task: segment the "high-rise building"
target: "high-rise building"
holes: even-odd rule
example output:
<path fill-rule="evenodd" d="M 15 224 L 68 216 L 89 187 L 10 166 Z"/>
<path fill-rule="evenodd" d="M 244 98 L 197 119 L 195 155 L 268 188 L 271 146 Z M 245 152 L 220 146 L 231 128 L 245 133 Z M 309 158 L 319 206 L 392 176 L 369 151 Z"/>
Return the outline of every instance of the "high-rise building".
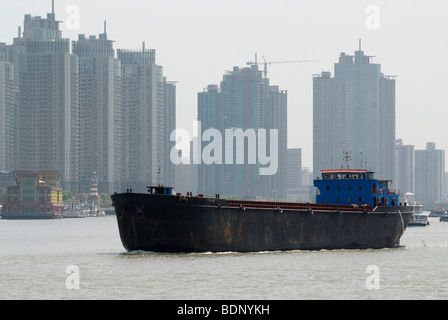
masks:
<path fill-rule="evenodd" d="M 163 184 L 170 186 L 174 186 L 176 182 L 176 169 L 175 165 L 171 162 L 170 155 L 171 150 L 172 146 L 171 138 L 171 134 L 176 128 L 176 89 L 177 81 L 167 81 L 166 77 L 163 78 L 164 102 L 164 116 L 163 131 L 164 129 L 163 138 L 164 139 L 163 148 L 164 160 L 162 168 L 163 172 Z"/>
<path fill-rule="evenodd" d="M 401 195 L 404 195 L 406 193 L 415 193 L 415 151 L 413 145 L 404 145 L 401 139 L 397 139 L 396 144 L 396 169 L 395 171 L 396 175 L 394 179 L 394 186 L 401 191 Z"/>
<path fill-rule="evenodd" d="M 395 132 L 395 77 L 383 75 L 380 64 L 372 63 L 372 57 L 365 55 L 360 46 L 353 56 L 341 53 L 339 60 L 335 65 L 335 73 L 333 78 L 330 72 L 324 72 L 314 76 L 313 83 L 313 149 L 314 175 L 317 176 L 322 169 L 339 168 L 348 164 L 352 167 L 370 169 L 376 172 L 376 176 L 381 179 L 390 179 L 394 178 Z M 346 151 L 347 157 L 343 158 Z"/>
<path fill-rule="evenodd" d="M 290 200 L 297 201 L 301 200 L 302 178 L 302 149 L 298 148 L 292 149 L 287 149 L 286 165 L 286 183 L 287 199 Z"/>
<path fill-rule="evenodd" d="M 198 93 L 198 118 L 201 122 L 201 137 L 205 130 L 214 129 L 222 130 L 223 124 L 222 94 L 217 85 L 209 85 L 202 92 Z M 223 166 L 220 164 L 216 164 L 202 164 L 198 166 L 198 185 L 199 193 L 204 194 L 221 194 L 222 192 Z"/>
<path fill-rule="evenodd" d="M 270 86 L 269 81 L 258 68 L 258 64 L 245 68 L 234 67 L 232 71 L 225 74 L 219 88 L 215 85 L 209 85 L 205 91 L 198 94 L 198 119 L 201 124 L 201 136 L 210 128 L 218 130 L 223 138 L 222 144 L 223 164 L 212 164 L 202 163 L 199 169 L 198 188 L 200 193 L 214 194 L 235 195 L 247 198 L 254 198 L 258 196 L 279 199 L 286 199 L 286 183 L 285 179 L 286 167 L 287 127 L 287 92 L 279 90 L 278 86 Z M 268 154 L 271 149 L 271 142 L 277 144 L 278 155 L 277 162 L 278 169 L 273 175 L 260 175 L 260 169 L 263 165 L 258 161 L 252 161 L 260 155 L 260 142 Z M 227 136 L 226 130 L 241 130 L 244 134 L 244 147 L 238 145 L 238 138 Z M 236 156 L 240 148 L 244 148 L 244 159 L 243 163 L 237 161 Z M 270 129 L 277 130 L 279 140 L 271 141 Z M 266 130 L 266 141 L 261 141 L 259 136 L 260 130 Z M 230 149 L 234 159 L 226 158 Z M 251 143 L 256 145 L 250 147 Z"/>
<path fill-rule="evenodd" d="M 175 125 L 175 83 L 166 81 L 163 75 L 163 67 L 155 63 L 155 49 L 146 49 L 144 44 L 142 50 L 129 50 L 119 49 L 118 54 L 122 67 L 122 101 L 123 113 L 124 143 L 122 148 L 124 157 L 123 180 L 126 188 L 131 188 L 136 191 L 146 191 L 146 186 L 153 184 L 174 184 L 174 167 L 170 161 L 170 135 Z"/>
<path fill-rule="evenodd" d="M 415 201 L 426 204 L 435 204 L 444 200 L 444 187 L 445 165 L 445 151 L 436 149 L 434 142 L 428 142 L 425 150 L 415 150 Z"/>
<path fill-rule="evenodd" d="M 270 189 L 269 196 L 272 199 L 277 199 L 282 200 L 287 199 L 287 169 L 288 145 L 287 132 L 288 126 L 287 121 L 287 100 L 288 96 L 287 91 L 279 89 L 279 86 L 270 86 L 268 91 L 267 110 L 265 117 L 266 128 L 278 130 L 278 158 L 277 173 L 269 178 L 270 182 L 269 191 Z"/>
<path fill-rule="evenodd" d="M 79 172 L 79 134 L 78 73 L 78 58 L 70 53 L 70 39 L 63 39 L 59 27 L 59 22 L 55 20 L 54 11 L 46 19 L 25 15 L 24 27 L 24 38 L 19 40 L 20 46 L 25 47 L 25 52 L 18 54 L 19 93 L 17 119 L 18 126 L 17 145 L 17 163 L 14 169 L 23 170 L 56 170 L 61 172 L 61 184 L 64 190 L 77 191 L 78 187 L 77 181 Z"/>
<path fill-rule="evenodd" d="M 11 47 L 0 42 L 0 172 L 12 171 L 14 168 L 15 128 L 17 93 L 14 68 L 11 58 Z"/>
<path fill-rule="evenodd" d="M 92 172 L 96 172 L 98 183 L 99 192 L 109 194 L 120 189 L 119 185 L 122 179 L 123 160 L 121 150 L 123 146 L 122 111 L 121 98 L 121 67 L 120 60 L 115 57 L 112 40 L 108 40 L 105 26 L 104 33 L 98 36 L 91 36 L 87 38 L 83 35 L 79 35 L 78 41 L 73 41 L 73 53 L 78 56 L 79 64 L 79 104 L 80 116 L 79 120 L 80 130 L 79 140 L 80 144 L 80 161 L 79 172 L 80 192 L 87 193 L 89 190 Z"/>

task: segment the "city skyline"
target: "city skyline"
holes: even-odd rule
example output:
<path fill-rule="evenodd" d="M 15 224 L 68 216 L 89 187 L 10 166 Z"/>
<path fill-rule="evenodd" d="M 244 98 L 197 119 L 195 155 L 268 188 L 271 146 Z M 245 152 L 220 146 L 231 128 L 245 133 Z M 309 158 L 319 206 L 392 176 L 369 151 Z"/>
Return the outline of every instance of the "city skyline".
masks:
<path fill-rule="evenodd" d="M 137 48 L 136 44 L 146 41 L 148 46 L 158 51 L 158 64 L 164 65 L 164 72 L 169 78 L 178 82 L 178 112 L 177 127 L 191 130 L 197 113 L 197 93 L 209 84 L 218 84 L 223 70 L 230 70 L 235 66 L 242 66 L 253 60 L 256 51 L 260 57 L 265 56 L 267 61 L 320 60 L 316 63 L 290 64 L 277 64 L 269 66 L 270 83 L 288 91 L 289 148 L 300 147 L 303 151 L 303 167 L 312 167 L 312 75 L 324 71 L 331 71 L 334 62 L 342 51 L 352 54 L 356 50 L 358 39 L 363 38 L 363 50 L 375 56 L 389 74 L 398 76 L 397 89 L 397 138 L 403 139 L 403 143 L 415 145 L 415 149 L 424 149 L 427 141 L 435 142 L 440 149 L 448 149 L 448 141 L 444 137 L 444 107 L 448 92 L 444 90 L 443 71 L 447 66 L 448 46 L 443 37 L 448 28 L 444 23 L 443 9 L 446 5 L 440 1 L 431 7 L 423 5 L 423 1 L 377 1 L 373 3 L 365 1 L 282 1 L 260 1 L 255 5 L 250 2 L 243 3 L 232 1 L 221 3 L 206 1 L 159 1 L 149 3 L 135 0 L 128 1 L 123 9 L 120 2 L 92 2 L 55 0 L 55 11 L 65 37 L 76 41 L 78 34 L 97 34 L 102 31 L 104 19 L 108 21 L 108 33 L 115 42 L 115 48 Z M 0 32 L 0 41 L 9 43 L 16 34 L 25 13 L 44 16 L 51 10 L 51 0 L 0 1 L 2 25 Z M 301 122 L 300 130 L 291 123 Z"/>
<path fill-rule="evenodd" d="M 51 12 L 45 17 L 25 14 L 23 26 L 18 28 L 18 34 L 10 45 L 0 42 L 0 84 L 5 97 L 0 96 L 0 123 L 4 124 L 1 135 L 0 170 L 58 170 L 61 175 L 61 187 L 72 192 L 84 192 L 89 188 L 92 172 L 97 175 L 100 189 L 108 194 L 118 190 L 126 183 L 135 190 L 146 189 L 147 182 L 172 184 L 174 179 L 174 167 L 169 163 L 166 151 L 170 133 L 175 130 L 175 82 L 168 81 L 163 75 L 163 67 L 155 64 L 155 50 L 138 50 L 118 49 L 116 59 L 112 40 L 108 40 L 106 22 L 104 22 L 104 32 L 97 37 L 80 34 L 70 49 L 70 39 L 64 38 L 52 4 Z"/>

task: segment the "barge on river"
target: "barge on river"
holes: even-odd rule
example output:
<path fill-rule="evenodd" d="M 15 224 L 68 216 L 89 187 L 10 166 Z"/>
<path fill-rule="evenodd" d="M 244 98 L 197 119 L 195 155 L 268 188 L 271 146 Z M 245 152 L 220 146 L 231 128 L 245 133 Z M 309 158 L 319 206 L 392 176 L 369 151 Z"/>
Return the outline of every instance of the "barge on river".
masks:
<path fill-rule="evenodd" d="M 146 251 L 172 253 L 205 252 L 247 252 L 301 250 L 389 248 L 397 246 L 408 225 L 413 211 L 411 206 L 401 205 L 398 201 L 399 192 L 388 189 L 389 181 L 375 180 L 373 171 L 351 169 L 323 170 L 320 178 L 315 180 L 314 184 L 318 191 L 315 203 L 302 203 L 232 200 L 221 199 L 219 195 L 212 197 L 173 194 L 173 188 L 161 186 L 150 186 L 147 194 L 133 193 L 130 189 L 125 193 L 111 195 L 116 214 L 121 240 L 126 250 L 131 251 L 139 250 Z"/>

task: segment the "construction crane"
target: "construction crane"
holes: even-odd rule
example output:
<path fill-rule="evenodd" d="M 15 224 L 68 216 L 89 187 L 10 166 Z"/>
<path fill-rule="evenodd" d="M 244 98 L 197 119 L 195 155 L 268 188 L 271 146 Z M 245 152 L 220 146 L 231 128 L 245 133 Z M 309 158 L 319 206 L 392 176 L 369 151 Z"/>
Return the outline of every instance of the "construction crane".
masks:
<path fill-rule="evenodd" d="M 255 54 L 255 62 L 248 62 L 247 65 L 264 65 L 264 77 L 267 78 L 268 68 L 271 64 L 284 63 L 302 63 L 315 62 L 319 62 L 316 60 L 306 60 L 288 61 L 276 61 L 270 62 L 266 61 L 265 57 L 264 56 L 262 57 L 264 61 L 264 62 L 259 63 L 257 60 L 257 54 Z"/>

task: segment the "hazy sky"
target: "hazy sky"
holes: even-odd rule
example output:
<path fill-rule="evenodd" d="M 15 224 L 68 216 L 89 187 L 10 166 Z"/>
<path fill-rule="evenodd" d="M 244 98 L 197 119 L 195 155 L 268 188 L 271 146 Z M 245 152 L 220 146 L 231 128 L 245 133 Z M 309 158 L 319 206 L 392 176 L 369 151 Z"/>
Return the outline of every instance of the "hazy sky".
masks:
<path fill-rule="evenodd" d="M 448 20 L 448 2 L 443 0 L 418 1 L 406 0 L 237 0 L 149 0 L 55 0 L 56 19 L 62 22 L 63 37 L 76 40 L 78 34 L 97 35 L 103 32 L 103 21 L 107 20 L 108 38 L 115 41 L 115 48 L 139 49 L 145 40 L 147 48 L 156 49 L 156 62 L 164 67 L 164 75 L 171 81 L 177 81 L 177 127 L 192 130 L 192 124 L 197 115 L 197 93 L 210 84 L 219 84 L 224 73 L 235 66 L 244 67 L 258 52 L 259 60 L 264 55 L 268 61 L 319 60 L 315 63 L 271 64 L 268 75 L 272 85 L 279 85 L 281 90 L 289 90 L 288 117 L 289 147 L 301 147 L 303 154 L 303 166 L 312 168 L 312 75 L 324 71 L 334 72 L 334 65 L 342 51 L 352 55 L 358 48 L 358 39 L 362 37 L 362 47 L 367 55 L 375 56 L 373 62 L 381 64 L 384 75 L 397 75 L 397 138 L 402 138 L 404 143 L 415 145 L 416 149 L 424 149 L 428 141 L 436 142 L 436 148 L 448 150 Z M 17 27 L 23 24 L 24 13 L 45 17 L 51 10 L 51 0 L 0 0 L 0 42 L 12 43 L 12 38 L 17 36 Z"/>

